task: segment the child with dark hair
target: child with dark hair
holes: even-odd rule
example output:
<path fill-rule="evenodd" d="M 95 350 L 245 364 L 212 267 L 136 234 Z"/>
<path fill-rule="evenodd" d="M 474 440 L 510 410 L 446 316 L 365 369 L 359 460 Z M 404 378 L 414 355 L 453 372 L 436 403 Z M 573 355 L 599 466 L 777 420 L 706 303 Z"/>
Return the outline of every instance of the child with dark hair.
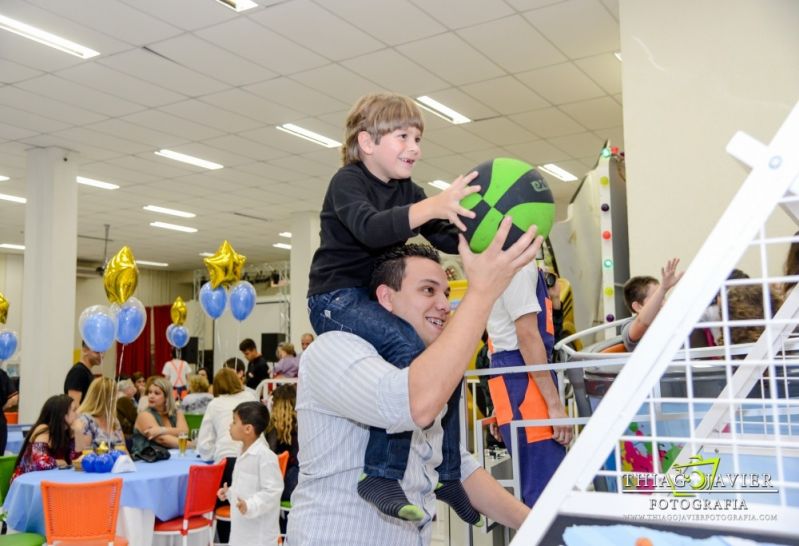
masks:
<path fill-rule="evenodd" d="M 49 470 L 59 467 L 65 467 L 71 464 L 73 455 L 74 443 L 71 426 L 77 416 L 77 402 L 68 395 L 57 395 L 49 398 L 45 403 L 38 418 L 31 428 L 23 443 L 15 464 L 12 480 L 21 474 L 34 471 Z"/>
<path fill-rule="evenodd" d="M 625 324 L 622 330 L 622 339 L 628 353 L 634 350 L 649 327 L 664 303 L 666 294 L 682 277 L 684 272 L 677 273 L 676 269 L 679 263 L 679 258 L 672 258 L 661 270 L 661 282 L 650 276 L 639 276 L 630 278 L 624 285 L 624 299 L 628 308 L 634 315 L 633 320 Z"/>
<path fill-rule="evenodd" d="M 263 434 L 269 422 L 269 413 L 266 407 L 257 401 L 239 403 L 233 411 L 233 421 L 230 427 L 231 439 L 243 442 L 242 452 L 236 462 L 230 487 L 224 482 L 217 495 L 220 500 L 228 500 L 231 505 L 231 527 L 229 543 L 239 546 L 253 546 L 265 544 L 276 544 L 279 532 L 278 522 L 279 518 L 280 498 L 283 488 L 283 481 L 277 457 L 269 448 Z"/>

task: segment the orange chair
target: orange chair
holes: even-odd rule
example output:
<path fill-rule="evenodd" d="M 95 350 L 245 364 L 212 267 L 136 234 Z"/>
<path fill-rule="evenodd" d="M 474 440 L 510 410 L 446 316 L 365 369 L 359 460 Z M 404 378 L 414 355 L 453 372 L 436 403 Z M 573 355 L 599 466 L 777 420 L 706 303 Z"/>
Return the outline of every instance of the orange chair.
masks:
<path fill-rule="evenodd" d="M 187 538 L 189 534 L 201 531 L 207 527 L 209 534 L 209 543 L 213 545 L 213 515 L 219 486 L 225 466 L 224 460 L 217 464 L 211 465 L 194 465 L 190 467 L 184 511 L 183 516 L 166 521 L 155 520 L 154 535 L 182 535 L 182 546 L 188 546 Z"/>
<path fill-rule="evenodd" d="M 114 545 L 127 545 L 128 541 L 124 538 L 115 535 L 118 514 L 123 481 L 120 477 L 106 481 L 87 483 L 61 483 L 41 481 L 42 500 L 44 509 L 45 531 L 48 546 L 57 543 L 87 546 Z"/>
<path fill-rule="evenodd" d="M 214 515 L 215 515 L 214 529 L 213 534 L 215 535 L 217 521 L 230 522 L 230 505 L 225 505 L 217 508 Z M 289 456 L 289 451 L 284 451 L 278 455 L 278 463 L 283 477 L 285 478 Z M 286 509 L 281 502 L 281 512 L 290 510 L 290 504 Z M 282 537 L 279 537 L 278 543 L 282 544 Z"/>

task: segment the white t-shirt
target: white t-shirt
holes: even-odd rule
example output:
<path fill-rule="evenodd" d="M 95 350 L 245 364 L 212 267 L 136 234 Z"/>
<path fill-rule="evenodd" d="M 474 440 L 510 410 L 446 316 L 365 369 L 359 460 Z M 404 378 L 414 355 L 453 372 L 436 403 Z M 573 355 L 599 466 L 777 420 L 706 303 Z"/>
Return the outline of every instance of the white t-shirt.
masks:
<path fill-rule="evenodd" d="M 519 346 L 516 332 L 515 321 L 522 316 L 531 313 L 538 313 L 542 311 L 536 296 L 536 290 L 538 279 L 538 269 L 535 262 L 531 262 L 516 274 L 507 288 L 494 304 L 487 323 L 487 330 L 495 352 L 503 351 L 518 350 Z"/>
<path fill-rule="evenodd" d="M 187 387 L 188 376 L 189 372 L 189 366 L 187 362 L 176 358 L 165 363 L 162 370 L 162 374 L 169 380 L 173 387 Z"/>

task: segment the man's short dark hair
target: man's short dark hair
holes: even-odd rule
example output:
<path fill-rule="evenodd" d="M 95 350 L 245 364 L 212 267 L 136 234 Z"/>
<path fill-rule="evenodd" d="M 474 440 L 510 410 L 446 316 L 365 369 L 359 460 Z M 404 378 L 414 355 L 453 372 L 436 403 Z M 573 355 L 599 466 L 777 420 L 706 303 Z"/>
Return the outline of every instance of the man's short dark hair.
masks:
<path fill-rule="evenodd" d="M 384 284 L 396 291 L 400 290 L 405 271 L 406 258 L 419 257 L 429 259 L 439 264 L 441 263 L 440 257 L 437 251 L 428 245 L 412 244 L 406 244 L 391 248 L 377 258 L 374 265 L 369 289 L 371 298 L 376 299 L 376 290 L 379 285 Z"/>
<path fill-rule="evenodd" d="M 253 351 L 257 350 L 255 342 L 249 338 L 245 338 L 239 345 L 239 350 L 243 352 L 246 351 Z"/>
<path fill-rule="evenodd" d="M 270 419 L 269 411 L 262 403 L 254 401 L 249 401 L 241 403 L 235 407 L 234 412 L 239 418 L 243 425 L 252 425 L 258 437 L 265 431 Z"/>
<path fill-rule="evenodd" d="M 647 295 L 648 287 L 652 284 L 658 285 L 659 281 L 655 278 L 651 276 L 636 276 L 630 278 L 625 284 L 623 288 L 624 299 L 627 307 L 630 312 L 633 312 L 632 304 L 635 302 L 642 304 Z"/>
<path fill-rule="evenodd" d="M 245 371 L 246 367 L 245 363 L 241 359 L 237 358 L 229 358 L 224 362 L 223 367 L 226 368 L 230 368 L 237 371 Z"/>

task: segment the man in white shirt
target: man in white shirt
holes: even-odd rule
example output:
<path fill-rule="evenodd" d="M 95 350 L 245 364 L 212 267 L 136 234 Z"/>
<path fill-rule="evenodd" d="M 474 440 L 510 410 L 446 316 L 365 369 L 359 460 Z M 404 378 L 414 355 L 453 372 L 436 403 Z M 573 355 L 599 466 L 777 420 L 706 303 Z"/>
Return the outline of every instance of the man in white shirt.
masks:
<path fill-rule="evenodd" d="M 299 483 L 292 497 L 292 510 L 287 534 L 290 546 L 343 545 L 417 546 L 430 544 L 435 506 L 436 468 L 441 461 L 442 429 L 440 421 L 451 393 L 458 387 L 483 331 L 491 306 L 517 270 L 531 261 L 542 242 L 529 232 L 505 252 L 501 248 L 511 224 L 506 218 L 491 246 L 478 256 L 470 252 L 463 238 L 459 248 L 471 286 L 453 318 L 449 318 L 448 281 L 433 249 L 410 244 L 376 265 L 372 288 L 378 303 L 413 326 L 428 348 L 406 368 L 400 370 L 382 359 L 371 344 L 347 332 L 323 333 L 303 354 L 297 397 L 300 473 Z M 370 425 L 390 432 L 412 431 L 411 449 L 402 487 L 411 502 L 423 509 L 425 515 L 421 521 L 411 522 L 385 516 L 355 492 L 363 466 Z M 461 448 L 461 472 L 464 488 L 474 508 L 505 525 L 518 529 L 529 510 L 502 487 Z"/>
<path fill-rule="evenodd" d="M 162 373 L 170 382 L 178 397 L 182 397 L 182 392 L 187 391 L 188 381 L 188 377 L 190 370 L 187 362 L 177 357 L 176 351 L 173 348 L 173 358 L 169 361 L 165 363 L 162 369 Z"/>

